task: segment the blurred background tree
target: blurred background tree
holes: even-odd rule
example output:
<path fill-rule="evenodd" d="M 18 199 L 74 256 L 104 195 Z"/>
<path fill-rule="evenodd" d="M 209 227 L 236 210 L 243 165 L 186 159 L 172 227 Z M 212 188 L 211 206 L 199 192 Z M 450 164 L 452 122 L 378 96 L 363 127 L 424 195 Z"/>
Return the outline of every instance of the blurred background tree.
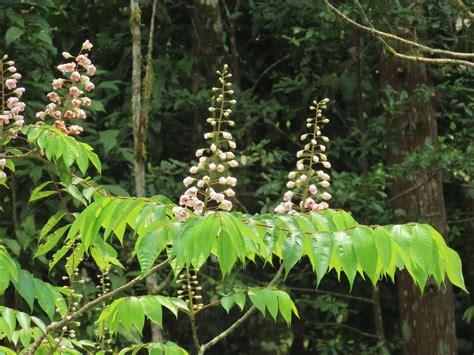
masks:
<path fill-rule="evenodd" d="M 203 122 L 210 96 L 208 88 L 216 68 L 224 62 L 229 64 L 235 76 L 238 126 L 235 134 L 240 142 L 239 207 L 253 213 L 272 210 L 285 190 L 286 172 L 291 168 L 297 140 L 305 124 L 307 105 L 315 98 L 332 97 L 329 114 L 333 119 L 327 128 L 332 141 L 328 150 L 333 167 L 333 206 L 351 210 L 360 222 L 368 224 L 414 220 L 434 223 L 463 258 L 467 288 L 474 290 L 474 182 L 473 69 L 465 66 L 433 66 L 411 63 L 393 57 L 378 39 L 345 23 L 320 0 L 307 1 L 293 0 L 194 0 L 176 1 L 158 0 L 153 41 L 151 100 L 146 140 L 145 195 L 163 194 L 178 198 L 191 154 L 202 142 Z M 101 183 L 111 192 L 125 195 L 135 193 L 132 109 L 132 45 L 130 1 L 124 0 L 3 0 L 0 4 L 0 51 L 14 57 L 24 76 L 28 106 L 27 122 L 34 121 L 34 111 L 41 109 L 61 51 L 77 47 L 87 38 L 95 44 L 94 61 L 99 69 L 91 116 L 81 139 L 93 145 L 105 163 Z M 317 290 L 312 274 L 302 266 L 287 279 L 287 289 L 296 300 L 303 318 L 294 322 L 291 328 L 255 317 L 234 336 L 213 349 L 211 353 L 327 354 L 342 353 L 419 353 L 420 348 L 410 346 L 410 336 L 426 350 L 427 342 L 449 342 L 440 353 L 472 353 L 474 349 L 474 322 L 469 323 L 474 297 L 455 290 L 438 297 L 436 290 L 426 289 L 424 299 L 443 297 L 411 315 L 403 305 L 411 306 L 418 295 L 403 299 L 412 286 L 402 280 L 400 292 L 388 281 L 374 291 L 369 283 L 358 279 L 350 294 L 348 284 L 338 282 L 335 275 L 324 280 Z M 437 48 L 472 53 L 474 41 L 472 19 L 456 1 L 363 1 L 360 3 L 376 28 Z M 8 245 L 27 266 L 36 248 L 36 232 L 59 207 L 55 199 L 27 204 L 34 183 L 49 173 L 44 166 L 23 161 L 11 182 L 11 190 L 0 190 L 3 215 L 0 221 L 0 242 Z M 140 0 L 142 53 L 147 52 L 153 1 Z M 171 319 L 170 335 L 185 347 L 191 342 L 188 325 Z M 365 20 L 356 1 L 333 1 L 340 11 L 362 24 Z M 415 320 L 421 326 L 434 324 L 434 310 L 442 315 L 441 331 L 427 336 L 402 320 Z M 239 277 L 222 283 L 216 266 L 215 277 L 203 280 L 210 290 L 239 284 Z M 200 319 L 202 330 L 211 332 L 228 320 L 213 312 L 215 318 Z M 48 276 L 46 260 L 37 260 L 36 273 Z M 123 333 L 124 342 L 137 339 L 134 333 Z M 267 276 L 256 271 L 252 274 L 256 283 Z M 118 272 L 111 275 L 112 283 L 125 277 Z M 411 196 L 424 203 L 415 206 Z M 4 298 L 0 303 L 20 302 Z M 93 332 L 91 327 L 84 326 L 84 332 Z M 95 293 L 93 285 L 84 292 Z M 48 277 L 60 279 L 54 271 Z M 74 207 L 65 195 L 65 203 Z M 212 300 L 211 290 L 205 296 Z"/>

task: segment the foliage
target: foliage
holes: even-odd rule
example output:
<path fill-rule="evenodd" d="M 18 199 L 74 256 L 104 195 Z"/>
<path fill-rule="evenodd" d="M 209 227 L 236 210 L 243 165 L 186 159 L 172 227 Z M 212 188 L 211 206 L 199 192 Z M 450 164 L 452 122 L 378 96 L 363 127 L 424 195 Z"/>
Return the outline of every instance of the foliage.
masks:
<path fill-rule="evenodd" d="M 10 1 L 0 6 L 4 39 L 2 44 L 23 70 L 28 104 L 25 118 L 44 107 L 43 99 L 59 47 L 68 49 L 81 44 L 80 37 L 96 36 L 98 74 L 97 97 L 90 109 L 90 120 L 84 123 L 85 135 L 75 140 L 50 126 L 25 125 L 20 136 L 29 141 L 14 140 L 7 153 L 20 156 L 27 147 L 34 152 L 28 157 L 7 160 L 13 165 L 1 197 L 6 218 L 0 229 L 0 266 L 9 271 L 0 273 L 4 294 L 2 311 L 3 346 L 26 348 L 45 328 L 58 291 L 68 304 L 69 280 L 80 268 L 74 288 L 85 297 L 78 307 L 97 297 L 95 274 L 108 275 L 111 290 L 149 273 L 155 265 L 169 257 L 176 279 L 182 271 L 198 269 L 203 299 L 221 303 L 224 309 L 196 313 L 204 325 L 202 338 L 211 338 L 253 305 L 276 320 L 278 311 L 289 324 L 293 302 L 304 320 L 294 318 L 289 329 L 254 318 L 246 331 L 234 332 L 235 341 L 220 345 L 219 352 L 239 351 L 231 343 L 249 344 L 245 351 L 288 349 L 307 328 L 304 318 L 309 318 L 322 332 L 305 335 L 309 351 L 343 352 L 353 346 L 363 350 L 377 342 L 352 332 L 345 323 L 372 332 L 365 318 L 353 314 L 371 311 L 340 296 L 337 304 L 350 305 L 348 315 L 327 298 L 294 291 L 291 287 L 337 291 L 341 272 L 347 277 L 352 293 L 366 295 L 367 279 L 383 288 L 385 314 L 393 318 L 393 296 L 384 279 L 393 279 L 396 268 L 405 268 L 422 289 L 431 274 L 440 288 L 447 279 L 464 289 L 459 258 L 434 229 L 424 223 L 392 224 L 415 219 L 388 208 L 387 189 L 392 179 L 415 175 L 419 164 L 440 167 L 445 173 L 450 218 L 457 222 L 469 217 L 459 204 L 461 184 L 471 186 L 472 170 L 470 76 L 449 68 L 431 69 L 435 86 L 419 89 L 419 97 L 408 97 L 402 93 L 379 90 L 377 67 L 381 56 L 373 41 L 344 28 L 317 2 L 279 2 L 245 1 L 234 13 L 234 2 L 225 2 L 229 12 L 222 11 L 224 57 L 232 58 L 230 23 L 236 23 L 241 79 L 235 94 L 239 101 L 233 135 L 239 140 L 239 204 L 245 205 L 248 211 L 195 216 L 181 223 L 172 214 L 173 202 L 160 196 L 141 199 L 132 197 L 131 168 L 133 160 L 129 114 L 129 59 L 127 3 L 120 1 L 103 2 L 92 9 L 87 2 L 68 3 L 63 1 L 27 2 Z M 185 176 L 192 146 L 199 146 L 203 128 L 198 112 L 205 112 L 210 94 L 206 88 L 210 80 L 200 68 L 205 62 L 191 44 L 193 36 L 187 5 L 165 2 L 158 15 L 159 26 L 150 127 L 147 195 L 165 194 L 174 201 L 180 194 L 179 180 Z M 348 212 L 334 209 L 292 216 L 271 214 L 285 185 L 285 172 L 291 165 L 289 157 L 304 126 L 303 103 L 311 101 L 315 93 L 336 98 L 330 109 L 335 118 L 328 127 L 330 159 L 334 167 L 332 193 L 337 205 L 352 212 L 359 225 Z M 440 153 L 430 145 L 395 168 L 384 165 L 386 147 L 395 147 L 385 136 L 386 122 L 392 112 L 434 93 L 442 142 Z M 122 311 L 126 327 L 116 318 L 117 334 L 112 338 L 105 330 L 103 340 L 93 334 L 100 314 L 90 309 L 81 316 L 82 327 L 58 328 L 50 333 L 61 334 L 59 346 L 74 347 L 78 353 L 91 350 L 97 344 L 115 351 L 181 353 L 185 351 L 172 342 L 154 344 L 144 328 L 143 339 L 127 325 L 143 323 L 138 315 L 149 316 L 144 310 L 130 321 L 128 313 Z M 427 2 L 430 22 L 414 17 L 398 4 L 388 12 L 380 5 L 372 5 L 371 18 L 381 18 L 380 25 L 387 30 L 382 15 L 416 22 L 419 30 L 428 28 L 430 45 L 469 48 L 472 29 L 464 25 L 458 33 L 452 29 L 459 16 L 454 7 L 444 4 L 439 8 Z M 184 306 L 177 320 L 163 312 L 164 335 L 187 349 L 193 348 Z M 464 223 L 450 225 L 453 247 L 462 251 Z M 285 284 L 267 287 L 267 281 L 281 262 L 284 266 Z M 122 292 L 113 297 L 146 299 L 145 290 L 135 285 L 130 292 Z M 57 348 L 54 334 L 40 347 L 45 354 Z M 168 288 L 159 297 L 172 301 L 175 292 Z M 99 312 L 110 309 L 113 300 L 105 300 Z M 355 8 L 347 4 L 341 7 L 357 17 Z M 458 298 L 465 309 L 469 299 L 461 294 Z M 326 320 L 319 315 L 332 308 Z M 53 320 L 61 320 L 66 313 L 58 313 Z M 14 293 L 23 299 L 13 304 Z M 69 336 L 75 328 L 78 341 Z M 71 313 L 74 301 L 65 306 Z M 12 311 L 17 317 L 12 329 Z M 91 167 L 104 174 L 97 177 Z M 143 11 L 144 24 L 150 15 Z M 369 169 L 363 172 L 366 158 Z M 113 16 L 117 21 L 104 21 Z"/>

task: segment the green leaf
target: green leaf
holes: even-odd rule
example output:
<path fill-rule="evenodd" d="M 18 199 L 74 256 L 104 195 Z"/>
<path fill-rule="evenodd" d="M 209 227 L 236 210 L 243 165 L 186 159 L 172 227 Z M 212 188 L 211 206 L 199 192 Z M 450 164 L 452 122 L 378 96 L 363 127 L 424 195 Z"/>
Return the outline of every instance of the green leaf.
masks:
<path fill-rule="evenodd" d="M 262 292 L 260 292 L 261 290 L 253 288 L 249 288 L 248 295 L 251 301 L 256 308 L 261 312 L 264 317 L 265 315 L 265 309 L 266 311 L 265 301 Z"/>
<path fill-rule="evenodd" d="M 287 277 L 290 271 L 301 258 L 303 254 L 303 240 L 304 236 L 303 232 L 299 232 L 295 231 L 287 234 L 282 244 L 283 263 L 285 268 L 285 277 Z"/>
<path fill-rule="evenodd" d="M 5 41 L 7 46 L 8 46 L 23 35 L 24 33 L 23 29 L 20 28 L 15 26 L 12 26 L 6 31 L 5 36 Z"/>
<path fill-rule="evenodd" d="M 101 170 L 102 168 L 100 160 L 97 154 L 89 150 L 87 154 L 89 159 L 100 174 L 101 174 L 102 170 Z"/>
<path fill-rule="evenodd" d="M 35 297 L 37 298 L 40 306 L 45 312 L 51 321 L 54 317 L 55 305 L 55 300 L 56 296 L 54 291 L 53 291 L 51 286 L 38 279 L 34 278 Z"/>
<path fill-rule="evenodd" d="M 146 296 L 142 298 L 142 306 L 145 314 L 150 320 L 156 324 L 158 324 L 162 329 L 162 307 L 159 298 L 158 298 L 151 296 Z"/>
<path fill-rule="evenodd" d="M 91 253 L 94 260 L 100 269 L 104 270 L 105 269 L 109 269 L 111 264 L 118 266 L 122 268 L 124 267 L 117 258 L 118 254 L 115 249 L 111 245 L 106 242 L 98 235 L 96 235 L 93 244 L 91 248 Z"/>
<path fill-rule="evenodd" d="M 14 351 L 3 346 L 0 346 L 0 351 L 3 352 L 3 355 L 15 355 L 18 354 Z"/>
<path fill-rule="evenodd" d="M 237 227 L 232 215 L 229 213 L 220 213 L 221 221 L 221 225 L 222 231 L 227 233 L 230 237 L 229 239 L 235 252 L 240 259 L 244 264 L 247 253 L 246 252 L 246 246 L 245 241 L 241 232 Z"/>
<path fill-rule="evenodd" d="M 315 272 L 317 277 L 317 285 L 319 285 L 322 279 L 326 273 L 328 269 L 330 263 L 333 247 L 333 237 L 331 233 L 325 232 L 317 233 L 311 235 L 311 244 L 306 247 L 305 252 L 308 256 Z"/>
<path fill-rule="evenodd" d="M 381 228 L 374 228 L 373 233 L 374 242 L 377 250 L 378 255 L 381 261 L 384 270 L 388 270 L 392 259 L 392 253 L 395 253 L 395 250 L 392 250 L 392 243 L 389 235 L 385 229 Z"/>
<path fill-rule="evenodd" d="M 34 189 L 31 194 L 29 200 L 29 202 L 31 202 L 57 193 L 57 191 L 50 190 L 46 191 L 41 191 L 44 187 L 51 183 L 52 183 L 52 181 L 48 181 L 43 183 Z"/>
<path fill-rule="evenodd" d="M 2 259 L 2 255 L 0 253 L 0 295 L 4 293 L 7 288 L 9 287 L 10 281 L 10 274 L 5 264 Z"/>
<path fill-rule="evenodd" d="M 232 270 L 233 267 L 237 260 L 238 256 L 237 252 L 235 249 L 234 244 L 232 240 L 233 236 L 231 236 L 227 231 L 221 230 L 218 237 L 217 242 L 217 255 L 220 267 L 223 277 Z"/>
<path fill-rule="evenodd" d="M 126 302 L 122 303 L 119 307 L 123 307 L 123 312 L 127 313 L 122 315 L 122 322 L 126 329 L 130 329 L 129 324 L 134 326 L 139 332 L 142 336 L 142 331 L 144 324 L 144 313 L 141 301 L 138 297 L 130 297 Z"/>
<path fill-rule="evenodd" d="M 153 265 L 155 261 L 162 251 L 166 246 L 169 240 L 168 236 L 168 232 L 166 228 L 160 228 L 149 231 L 142 236 L 136 245 L 137 254 L 142 274 L 147 272 Z"/>
<path fill-rule="evenodd" d="M 462 272 L 462 264 L 461 260 L 459 256 L 455 251 L 450 248 L 446 248 L 446 273 L 449 279 L 452 283 L 460 288 L 465 291 L 468 292 L 465 286 L 464 280 Z"/>
<path fill-rule="evenodd" d="M 318 232 L 325 232 L 334 231 L 337 229 L 332 220 L 328 217 L 319 212 L 315 212 L 310 214 L 311 218 L 316 226 Z"/>
<path fill-rule="evenodd" d="M 376 246 L 373 234 L 372 229 L 364 226 L 359 226 L 350 230 L 349 234 L 352 238 L 355 253 L 358 261 L 363 270 L 369 277 L 373 285 L 375 285 L 378 279 L 377 267 L 378 261 L 378 255 Z"/>
<path fill-rule="evenodd" d="M 335 254 L 342 267 L 342 269 L 347 276 L 352 289 L 353 282 L 357 271 L 357 259 L 354 251 L 352 239 L 348 233 L 344 232 L 335 232 L 334 235 L 334 247 L 336 252 Z"/>
<path fill-rule="evenodd" d="M 31 274 L 27 271 L 21 269 L 19 276 L 19 280 L 17 288 L 18 293 L 20 294 L 29 306 L 31 311 L 33 311 L 33 306 L 36 292 L 35 289 L 35 284 L 34 279 Z"/>
<path fill-rule="evenodd" d="M 430 231 L 418 225 L 415 225 L 412 230 L 413 234 L 413 242 L 412 246 L 411 253 L 415 262 L 421 269 L 428 270 L 432 264 L 432 260 L 433 240 Z"/>
<path fill-rule="evenodd" d="M 3 265 L 4 269 L 8 270 L 5 272 L 10 274 L 10 278 L 14 280 L 14 281 L 18 281 L 19 275 L 19 269 L 17 265 L 10 256 L 7 251 L 0 246 L 0 265 Z"/>
<path fill-rule="evenodd" d="M 294 314 L 299 317 L 297 309 L 295 305 L 288 294 L 283 291 L 280 290 L 276 291 L 278 298 L 278 302 L 280 313 L 288 325 L 291 325 L 292 313 L 296 313 Z"/>
<path fill-rule="evenodd" d="M 266 308 L 267 308 L 270 314 L 274 320 L 275 321 L 278 314 L 278 297 L 275 291 L 274 290 L 266 289 L 262 289 L 260 292 L 262 293 Z"/>
<path fill-rule="evenodd" d="M 241 312 L 244 308 L 246 300 L 246 297 L 244 293 L 237 293 L 226 296 L 224 296 L 221 300 L 221 304 L 224 309 L 229 313 L 234 304 L 237 304 L 241 310 Z"/>
<path fill-rule="evenodd" d="M 50 232 L 52 228 L 54 228 L 57 224 L 66 214 L 65 212 L 61 211 L 58 212 L 48 219 L 48 221 L 43 227 L 40 232 L 40 237 L 39 241 Z"/>
<path fill-rule="evenodd" d="M 40 245 L 37 250 L 34 256 L 34 258 L 45 254 L 55 247 L 66 231 L 69 229 L 70 225 L 67 225 L 57 229 L 52 235 L 50 235 L 46 238 L 46 242 Z"/>

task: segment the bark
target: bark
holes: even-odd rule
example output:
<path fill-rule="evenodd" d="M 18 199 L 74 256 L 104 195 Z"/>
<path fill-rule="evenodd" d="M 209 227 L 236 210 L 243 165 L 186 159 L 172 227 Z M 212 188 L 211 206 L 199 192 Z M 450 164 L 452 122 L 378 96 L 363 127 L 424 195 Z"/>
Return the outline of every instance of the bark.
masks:
<path fill-rule="evenodd" d="M 132 40 L 132 115 L 133 126 L 134 146 L 134 162 L 135 188 L 137 197 L 141 197 L 145 196 L 145 176 L 144 153 L 145 140 L 144 131 L 141 119 L 141 67 L 142 63 L 141 46 L 141 32 L 140 28 L 141 22 L 141 11 L 137 0 L 130 0 L 131 17 L 130 24 L 131 28 Z"/>
<path fill-rule="evenodd" d="M 145 162 L 147 157 L 146 146 L 146 139 L 148 131 L 148 127 L 150 104 L 152 95 L 153 77 L 153 37 L 157 4 L 157 0 L 153 1 L 152 7 L 148 42 L 146 60 L 146 67 L 144 79 L 142 84 L 141 75 L 142 58 L 141 49 L 141 11 L 137 0 L 131 0 L 131 22 L 133 67 L 132 70 L 132 108 L 133 122 L 134 144 L 134 165 L 135 187 L 137 197 L 145 197 L 146 193 L 145 174 Z M 162 332 L 158 325 L 151 323 L 150 326 L 152 342 L 161 342 L 164 340 Z M 156 275 L 151 275 L 146 278 L 146 283 L 148 294 L 155 294 L 157 288 Z"/>
<path fill-rule="evenodd" d="M 474 219 L 472 219 L 465 224 L 462 237 L 463 247 L 460 252 L 464 265 L 464 275 L 467 289 L 470 290 L 470 295 L 471 305 L 474 305 L 474 229 Z M 465 187 L 463 190 L 464 200 L 463 208 L 466 212 L 471 213 L 474 209 L 474 188 Z M 469 334 L 468 338 L 471 343 L 471 348 L 474 349 L 474 320 L 471 320 L 469 327 Z"/>
<path fill-rule="evenodd" d="M 214 78 L 216 70 L 221 67 L 225 63 L 221 63 L 223 59 L 222 35 L 223 31 L 223 24 L 221 16 L 219 0 L 195 0 L 194 5 L 193 24 L 194 30 L 193 53 L 200 61 L 196 70 L 207 78 Z"/>
<path fill-rule="evenodd" d="M 364 66 L 363 47 L 363 40 L 357 32 L 354 32 L 352 36 L 353 44 L 353 51 L 351 51 L 354 59 L 357 63 L 358 72 L 357 73 L 358 78 L 357 97 L 357 119 L 361 147 L 366 146 L 365 141 L 367 134 L 367 124 L 366 103 L 364 99 L 364 90 L 363 86 L 364 74 L 363 70 Z M 381 344 L 379 354 L 384 354 L 388 353 L 385 343 L 386 339 L 384 329 L 382 307 L 380 297 L 380 290 L 377 284 L 372 290 L 373 316 L 375 328 L 375 333 Z M 369 170 L 368 151 L 365 155 L 364 153 L 359 160 L 362 174 L 365 179 L 369 175 Z M 370 192 L 365 189 L 364 193 L 367 197 Z"/>
<path fill-rule="evenodd" d="M 447 284 L 446 288 L 439 291 L 433 280 L 428 280 L 423 296 L 407 273 L 399 272 L 397 281 L 399 294 L 400 320 L 404 354 L 457 354 L 457 344 L 454 311 L 454 300 L 451 284 Z M 437 124 L 434 114 L 433 100 L 423 102 L 417 99 L 415 90 L 420 85 L 431 85 L 431 80 L 425 65 L 401 61 L 395 57 L 384 58 L 381 70 L 383 85 L 389 85 L 398 92 L 407 91 L 409 100 L 400 113 L 392 115 L 388 122 L 388 134 L 394 133 L 394 147 L 389 148 L 387 160 L 389 164 L 399 164 L 406 155 L 417 151 L 427 141 L 436 147 L 438 141 Z M 414 172 L 410 177 L 395 181 L 391 187 L 392 207 L 406 211 L 405 221 L 422 220 L 430 224 L 446 237 L 447 229 L 441 170 L 431 167 Z M 393 142 L 390 136 L 387 142 Z"/>

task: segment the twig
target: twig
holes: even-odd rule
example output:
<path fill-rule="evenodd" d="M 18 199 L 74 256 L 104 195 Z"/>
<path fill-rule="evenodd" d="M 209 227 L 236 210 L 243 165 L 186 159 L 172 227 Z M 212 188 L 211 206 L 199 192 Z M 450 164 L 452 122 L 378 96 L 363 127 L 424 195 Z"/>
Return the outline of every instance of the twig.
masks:
<path fill-rule="evenodd" d="M 456 220 L 448 221 L 448 224 L 456 224 L 467 223 L 474 222 L 474 217 L 470 217 L 472 218 L 468 218 Z"/>
<path fill-rule="evenodd" d="M 205 305 L 197 310 L 196 311 L 194 314 L 196 315 L 201 312 L 205 310 L 206 309 L 219 305 L 221 303 L 221 299 L 214 301 L 206 305 Z"/>
<path fill-rule="evenodd" d="M 457 7 L 458 6 L 471 20 L 474 20 L 474 13 L 471 11 L 469 9 L 463 2 L 462 0 L 453 0 L 453 1 Z"/>
<path fill-rule="evenodd" d="M 380 31 L 373 27 L 369 27 L 362 25 L 348 17 L 331 4 L 328 0 L 324 0 L 324 1 L 328 8 L 344 21 L 361 30 L 371 33 L 379 38 L 387 38 L 431 54 L 436 54 L 456 58 L 465 58 L 467 59 L 474 58 L 474 53 L 466 53 L 449 51 L 430 47 L 397 36 L 392 34 Z M 389 51 L 392 54 L 402 59 L 431 64 L 444 64 L 463 65 L 471 67 L 474 67 L 474 62 L 464 60 L 445 58 L 428 58 L 416 56 L 412 56 L 399 53 L 385 42 L 385 46 Z"/>
<path fill-rule="evenodd" d="M 373 338 L 378 339 L 380 338 L 378 336 L 371 333 L 365 332 L 352 326 L 347 325 L 347 324 L 335 322 L 328 322 L 320 325 L 318 326 L 322 327 L 329 326 L 333 326 L 342 327 L 348 329 L 357 333 L 364 336 Z"/>
<path fill-rule="evenodd" d="M 432 174 L 428 175 L 428 177 L 416 185 L 413 186 L 390 198 L 387 202 L 391 202 L 411 192 L 420 188 L 426 184 L 430 181 L 439 173 L 441 169 L 435 169 Z"/>
<path fill-rule="evenodd" d="M 30 347 L 25 353 L 27 355 L 33 355 L 42 342 L 48 334 L 52 332 L 61 328 L 75 319 L 79 317 L 84 313 L 91 308 L 104 301 L 115 296 L 121 292 L 126 290 L 132 287 L 136 284 L 141 281 L 148 276 L 153 274 L 161 270 L 170 264 L 170 260 L 168 259 L 150 269 L 148 273 L 144 276 L 138 276 L 133 279 L 127 283 L 89 302 L 82 307 L 78 310 L 70 314 L 65 317 L 60 321 L 49 324 L 46 328 L 46 332 L 36 339 Z M 165 287 L 166 283 L 162 286 Z M 158 292 L 162 290 L 156 290 Z"/>
<path fill-rule="evenodd" d="M 286 55 L 276 61 L 267 67 L 261 74 L 257 79 L 251 89 L 251 92 L 253 92 L 259 83 L 260 81 L 267 73 L 281 62 L 291 57 L 289 56 L 291 55 L 287 54 Z"/>
<path fill-rule="evenodd" d="M 32 150 L 23 154 L 13 155 L 6 155 L 0 154 L 0 160 L 1 158 L 10 159 L 20 159 L 25 158 L 29 156 L 34 153 L 36 153 L 36 150 Z"/>
<path fill-rule="evenodd" d="M 211 340 L 200 347 L 198 354 L 201 355 L 210 348 L 228 336 L 232 333 L 253 314 L 257 310 L 256 306 L 252 305 L 242 317 L 241 317 L 225 330 L 216 336 Z M 282 275 L 284 269 L 284 265 L 282 264 L 273 278 L 268 284 L 267 287 L 270 287 L 274 285 Z"/>
<path fill-rule="evenodd" d="M 330 295 L 332 296 L 344 298 L 351 299 L 363 302 L 372 303 L 373 303 L 373 300 L 371 299 L 366 298 L 352 295 L 344 294 L 330 291 L 315 289 L 306 288 L 292 287 L 287 287 L 291 290 L 299 291 L 304 292 L 310 292 L 324 294 Z"/>

